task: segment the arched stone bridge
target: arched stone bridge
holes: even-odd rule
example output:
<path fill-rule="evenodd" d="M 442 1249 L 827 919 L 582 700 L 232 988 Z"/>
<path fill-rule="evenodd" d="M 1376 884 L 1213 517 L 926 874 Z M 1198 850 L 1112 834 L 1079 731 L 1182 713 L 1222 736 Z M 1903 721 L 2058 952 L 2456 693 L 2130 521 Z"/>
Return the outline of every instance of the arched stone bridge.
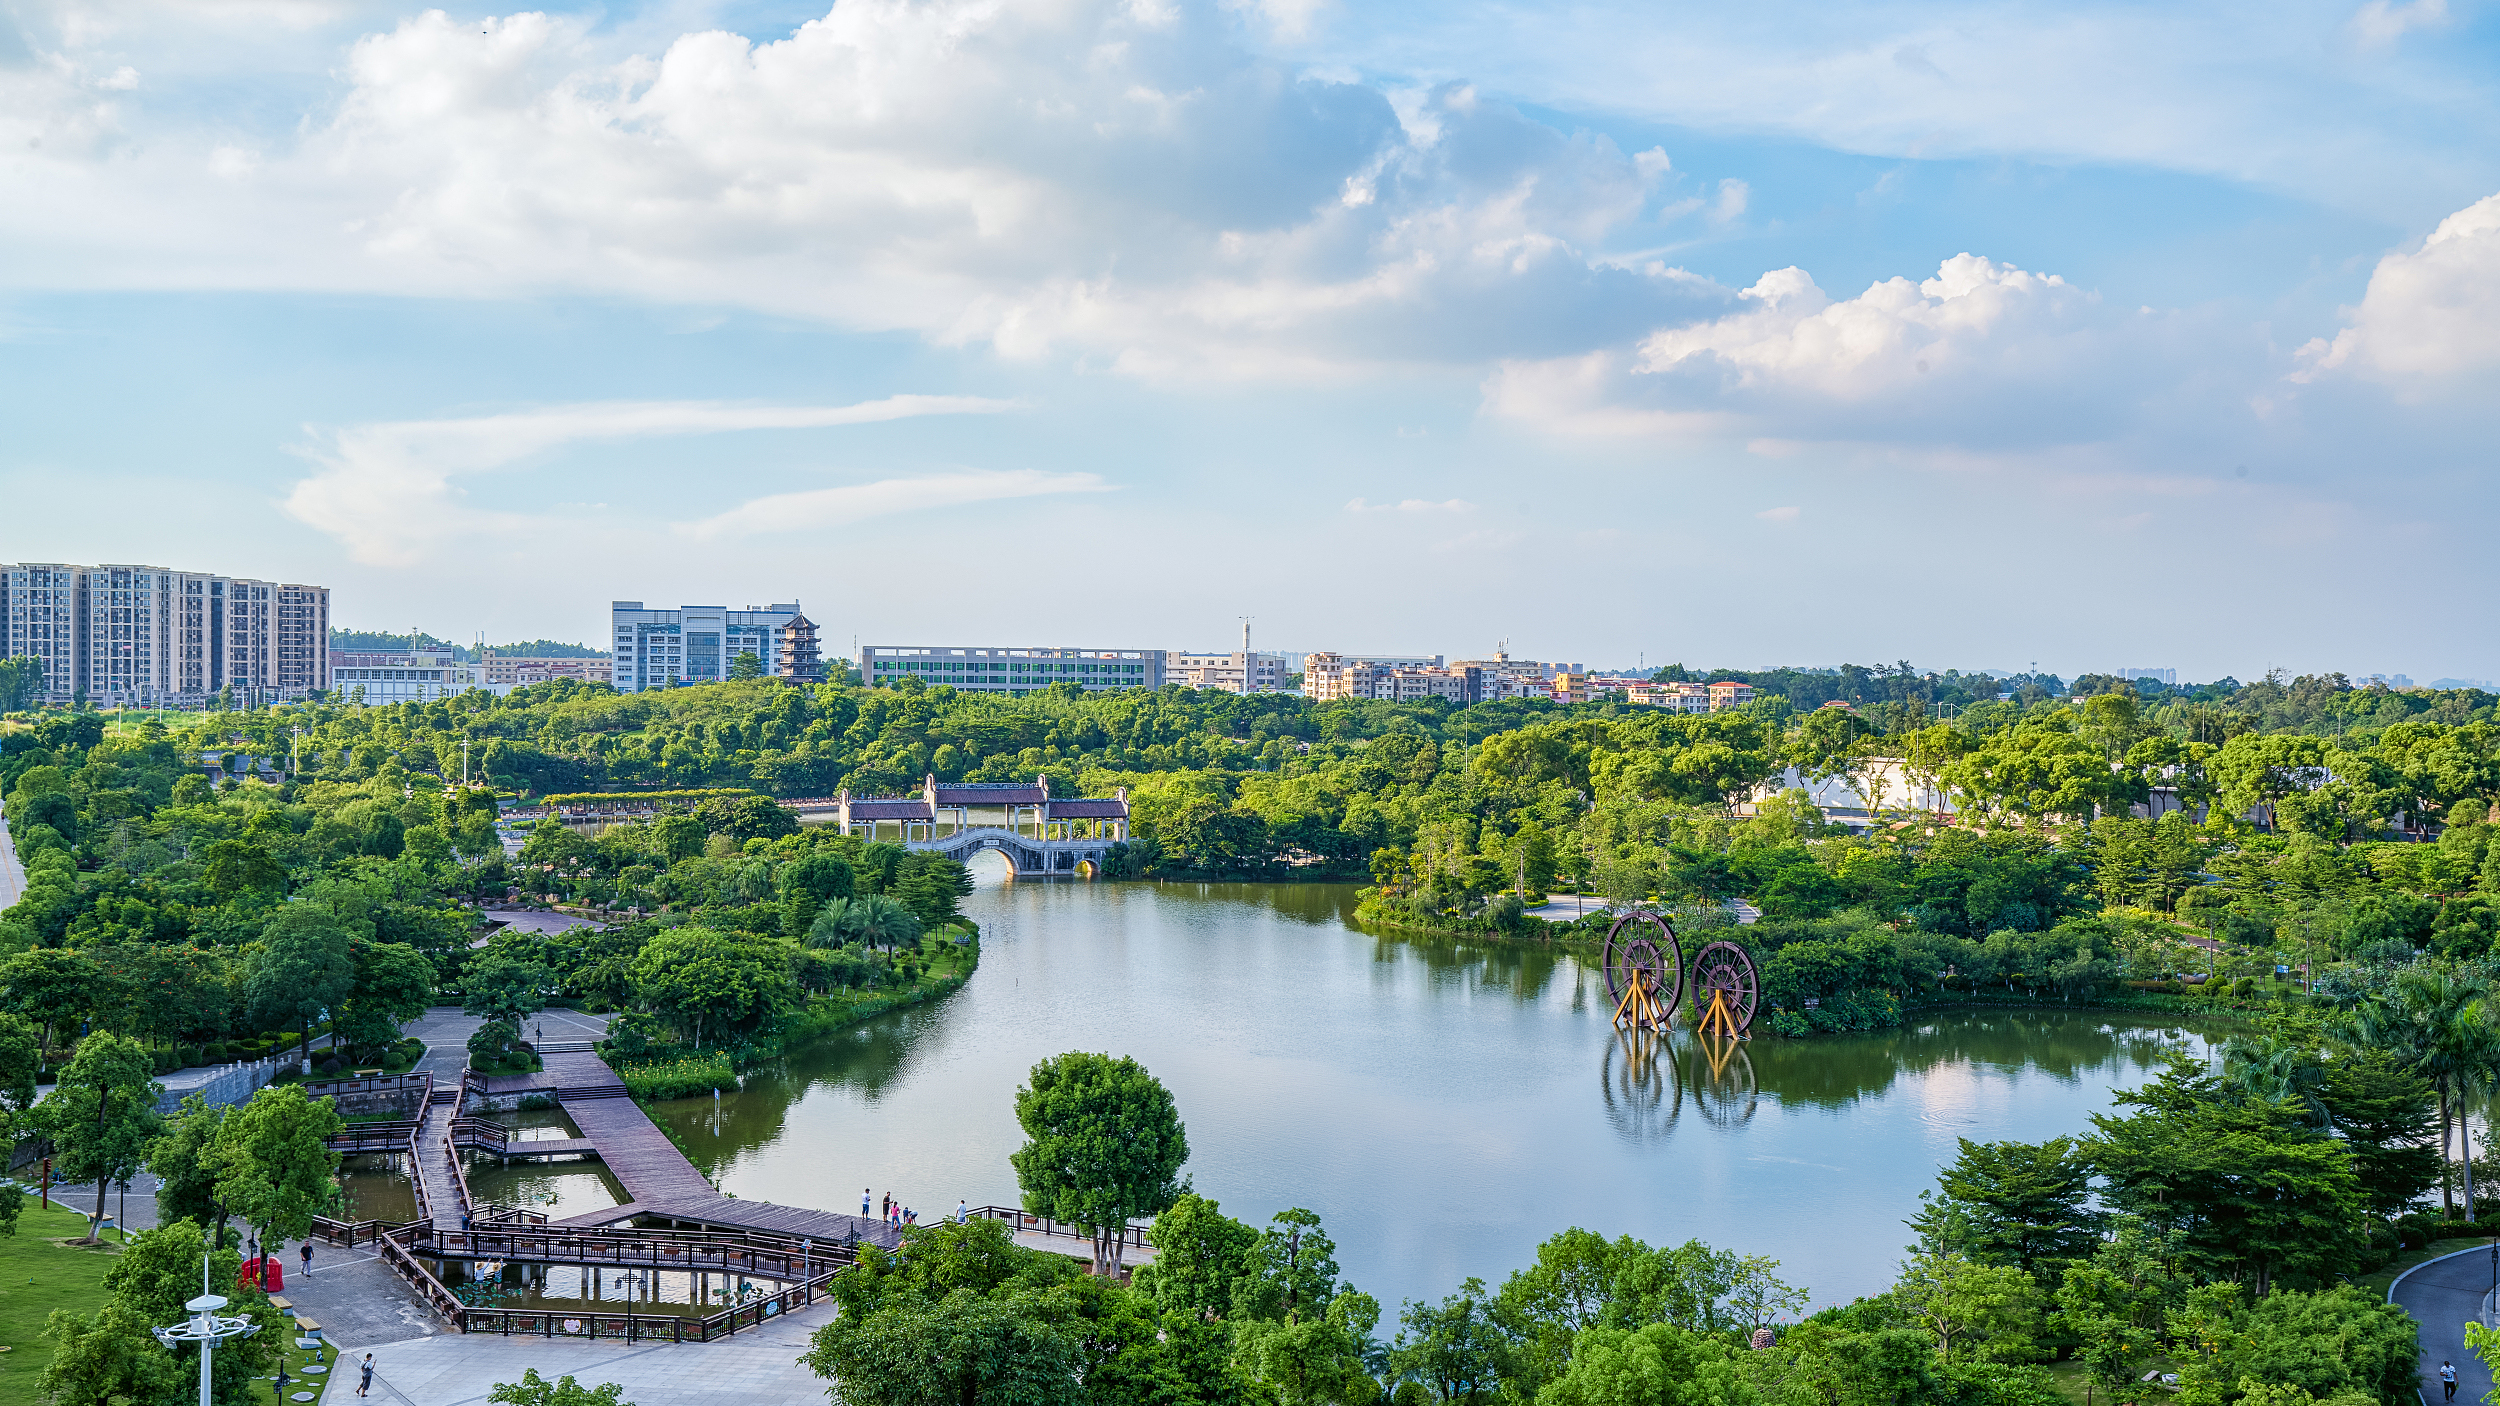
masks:
<path fill-rule="evenodd" d="M 1042 840 L 999 826 L 972 826 L 935 839 L 907 841 L 908 850 L 940 853 L 963 863 L 984 850 L 999 853 L 1018 877 L 1057 875 L 1099 877 L 1109 850 L 1117 841 L 1104 838 Z"/>

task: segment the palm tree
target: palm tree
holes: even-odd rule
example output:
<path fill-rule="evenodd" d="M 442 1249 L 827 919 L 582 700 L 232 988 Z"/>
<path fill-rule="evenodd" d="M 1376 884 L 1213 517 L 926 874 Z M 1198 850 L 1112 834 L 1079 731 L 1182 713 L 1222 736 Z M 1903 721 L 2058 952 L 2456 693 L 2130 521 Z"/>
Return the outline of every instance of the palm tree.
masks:
<path fill-rule="evenodd" d="M 2500 1066 L 2500 1032 L 2492 1024 L 2489 987 L 2479 979 L 2462 979 L 2449 972 L 2417 967 L 2400 972 L 2389 990 L 2365 1000 L 2350 1022 L 2344 1036 L 2348 1042 L 2386 1051 L 2404 1066 L 2430 1080 L 2440 1100 L 2443 1168 L 2449 1156 L 2451 1118 L 2464 1123 L 2469 1095 L 2489 1089 Z M 2466 1202 L 2469 1219 L 2475 1208 L 2469 1125 L 2464 1132 Z M 2443 1171 L 2443 1207 L 2452 1214 L 2456 1205 Z"/>
<path fill-rule="evenodd" d="M 818 913 L 804 939 L 807 946 L 819 948 L 838 948 L 853 942 L 889 948 L 918 945 L 921 933 L 920 920 L 905 906 L 880 894 L 827 901 Z"/>

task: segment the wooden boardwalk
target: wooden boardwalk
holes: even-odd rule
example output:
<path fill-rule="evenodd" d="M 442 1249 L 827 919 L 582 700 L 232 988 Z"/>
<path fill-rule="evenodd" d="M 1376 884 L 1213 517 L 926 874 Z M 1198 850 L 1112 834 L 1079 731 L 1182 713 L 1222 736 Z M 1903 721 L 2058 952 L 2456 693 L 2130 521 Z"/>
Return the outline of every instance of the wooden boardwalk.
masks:
<path fill-rule="evenodd" d="M 457 1085 L 433 1090 L 424 1108 L 417 1136 L 414 1159 L 427 1215 L 437 1229 L 461 1230 L 467 1199 L 464 1177 L 456 1154 L 448 1144 L 450 1128 L 458 1113 L 462 1090 Z"/>
<path fill-rule="evenodd" d="M 554 1094 L 564 1112 L 629 1195 L 628 1204 L 563 1219 L 554 1224 L 574 1229 L 609 1225 L 640 1216 L 708 1230 L 765 1231 L 832 1244 L 866 1242 L 892 1249 L 900 1243 L 900 1232 L 879 1220 L 733 1197 L 721 1193 L 627 1094 L 623 1081 L 594 1053 L 561 1049 L 545 1053 L 541 1072 L 483 1080 L 484 1091 L 495 1096 L 541 1092 Z"/>

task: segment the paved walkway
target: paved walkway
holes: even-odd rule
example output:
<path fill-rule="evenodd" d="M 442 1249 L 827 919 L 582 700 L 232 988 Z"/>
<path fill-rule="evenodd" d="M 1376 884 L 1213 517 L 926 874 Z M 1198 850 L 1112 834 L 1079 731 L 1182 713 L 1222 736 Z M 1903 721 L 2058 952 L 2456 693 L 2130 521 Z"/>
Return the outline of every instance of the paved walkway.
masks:
<path fill-rule="evenodd" d="M 2402 1275 L 2391 1288 L 2390 1299 L 2415 1317 L 2421 1350 L 2421 1388 L 2424 1400 L 2434 1403 L 2443 1401 L 2437 1370 L 2443 1360 L 2452 1361 L 2458 1369 L 2458 1401 L 2479 1402 L 2493 1389 L 2493 1378 L 2487 1366 L 2464 1346 L 2463 1325 L 2480 1313 L 2493 1284 L 2493 1261 L 2490 1247 L 2479 1247 L 2428 1262 Z"/>
<path fill-rule="evenodd" d="M 326 1333 L 343 1348 L 322 1406 L 343 1406 L 356 1400 L 357 1366 L 368 1349 L 376 1359 L 375 1390 L 367 1400 L 390 1406 L 482 1406 L 495 1385 L 518 1381 L 529 1367 L 551 1381 L 570 1374 L 584 1387 L 619 1382 L 623 1400 L 642 1406 L 825 1406 L 829 1383 L 797 1363 L 814 1332 L 833 1319 L 832 1304 L 821 1303 L 721 1341 L 703 1344 L 650 1344 L 449 1333 L 379 1345 L 355 1343 L 338 1333 Z"/>
<path fill-rule="evenodd" d="M 4 808 L 0 808 L 0 912 L 15 905 L 23 895 L 26 884 L 26 876 L 9 836 Z"/>

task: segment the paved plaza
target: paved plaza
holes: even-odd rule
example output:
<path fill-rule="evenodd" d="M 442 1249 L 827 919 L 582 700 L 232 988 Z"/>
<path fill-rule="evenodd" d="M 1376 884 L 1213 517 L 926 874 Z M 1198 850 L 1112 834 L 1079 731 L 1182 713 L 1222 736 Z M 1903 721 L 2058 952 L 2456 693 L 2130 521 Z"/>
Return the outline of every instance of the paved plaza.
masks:
<path fill-rule="evenodd" d="M 343 1347 L 321 1406 L 355 1402 L 358 1362 L 371 1350 L 376 1361 L 375 1388 L 368 1399 L 393 1406 L 482 1406 L 495 1384 L 517 1381 L 531 1367 L 550 1381 L 568 1374 L 587 1387 L 613 1382 L 623 1385 L 623 1400 L 639 1406 L 824 1406 L 829 1384 L 798 1363 L 813 1333 L 833 1318 L 831 1304 L 818 1304 L 721 1341 L 701 1344 L 644 1344 L 448 1333 L 381 1343 L 356 1343 L 339 1333 L 327 1334 Z"/>

